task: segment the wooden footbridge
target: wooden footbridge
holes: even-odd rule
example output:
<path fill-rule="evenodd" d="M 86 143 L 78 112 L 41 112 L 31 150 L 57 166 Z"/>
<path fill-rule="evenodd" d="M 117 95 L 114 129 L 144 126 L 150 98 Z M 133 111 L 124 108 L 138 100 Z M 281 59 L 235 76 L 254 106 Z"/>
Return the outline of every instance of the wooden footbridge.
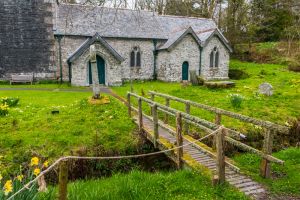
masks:
<path fill-rule="evenodd" d="M 262 158 L 260 170 L 261 177 L 269 178 L 271 174 L 271 162 L 283 164 L 283 161 L 271 156 L 272 150 L 272 143 L 274 135 L 279 132 L 287 132 L 288 128 L 283 126 L 277 125 L 267 121 L 258 120 L 253 118 L 228 111 L 164 94 L 150 91 L 151 99 L 128 92 L 127 97 L 128 109 L 128 113 L 139 126 L 139 132 L 152 142 L 156 148 L 163 150 L 178 147 L 175 152 L 167 152 L 167 156 L 176 162 L 179 168 L 186 167 L 184 166 L 193 168 L 202 167 L 212 171 L 214 175 L 212 180 L 213 184 L 218 184 L 226 181 L 247 195 L 254 199 L 260 199 L 265 198 L 268 194 L 264 186 L 251 179 L 249 176 L 242 174 L 238 168 L 225 155 L 224 149 L 225 141 L 242 149 L 256 154 Z M 244 135 L 234 130 L 221 125 L 221 121 L 222 115 L 261 127 L 265 129 L 264 138 L 264 146 L 262 152 L 241 142 L 241 139 Z M 206 133 L 205 138 L 212 136 L 216 152 L 200 141 L 202 139 L 196 140 L 188 135 L 191 128 L 199 130 Z M 191 107 L 208 111 L 215 114 L 215 121 L 211 122 L 190 114 Z M 170 107 L 170 100 L 185 104 L 185 112 Z M 165 99 L 165 105 L 155 101 L 156 97 L 161 97 Z M 169 123 L 171 118 L 176 119 L 176 123 Z"/>

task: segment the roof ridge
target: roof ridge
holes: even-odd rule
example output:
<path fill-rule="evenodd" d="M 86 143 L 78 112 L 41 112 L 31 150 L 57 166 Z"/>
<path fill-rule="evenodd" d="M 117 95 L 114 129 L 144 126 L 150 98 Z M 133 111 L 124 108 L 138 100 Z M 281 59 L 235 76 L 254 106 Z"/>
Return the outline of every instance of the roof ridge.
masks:
<path fill-rule="evenodd" d="M 213 21 L 213 19 L 211 18 L 197 17 L 185 16 L 171 15 L 157 15 L 160 17 L 168 17 L 179 18 L 183 18 L 196 19 L 209 20 Z"/>
<path fill-rule="evenodd" d="M 95 7 L 99 8 L 103 8 L 113 10 L 124 10 L 133 11 L 146 12 L 158 14 L 157 12 L 146 10 L 137 10 L 129 8 L 124 8 L 118 7 L 120 8 L 114 8 L 105 6 L 93 5 L 76 4 L 68 3 L 60 3 L 59 6 L 61 5 L 72 6 L 88 7 L 92 7 L 95 8 Z"/>

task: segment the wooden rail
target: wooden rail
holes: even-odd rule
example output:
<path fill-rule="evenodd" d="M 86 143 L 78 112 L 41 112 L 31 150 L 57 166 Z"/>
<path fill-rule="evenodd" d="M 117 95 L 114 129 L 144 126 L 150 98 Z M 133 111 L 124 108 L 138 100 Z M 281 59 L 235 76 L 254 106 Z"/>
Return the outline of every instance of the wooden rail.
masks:
<path fill-rule="evenodd" d="M 272 152 L 273 139 L 274 135 L 279 132 L 283 133 L 287 133 L 290 129 L 288 127 L 275 124 L 271 122 L 257 119 L 229 111 L 199 103 L 172 96 L 166 94 L 150 91 L 151 99 L 154 100 L 156 95 L 157 96 L 165 98 L 169 105 L 171 100 L 185 104 L 187 113 L 190 113 L 190 106 L 191 106 L 215 113 L 215 119 L 214 124 L 219 125 L 221 124 L 222 115 L 224 115 L 251 124 L 260 126 L 266 129 L 264 137 L 263 153 L 257 150 L 255 153 L 262 157 L 260 173 L 262 177 L 269 178 L 271 173 L 271 168 L 269 156 Z M 251 152 L 255 152 L 252 147 L 246 148 L 244 144 L 236 142 L 234 142 L 235 145 L 243 149 L 251 150 Z M 238 132 L 233 130 L 228 130 L 233 134 L 238 135 L 236 134 L 242 135 Z M 274 160 L 270 159 L 274 162 L 281 163 Z M 215 147 L 215 139 L 214 141 L 213 148 Z M 188 126 L 185 131 L 188 132 Z M 234 141 L 229 141 L 232 142 Z"/>
<path fill-rule="evenodd" d="M 211 133 L 221 127 L 221 116 L 223 113 L 218 112 L 216 116 L 216 121 L 213 123 L 195 116 L 189 114 L 190 110 L 190 106 L 186 106 L 186 110 L 188 113 L 183 112 L 170 107 L 170 100 L 179 100 L 178 98 L 163 94 L 166 99 L 166 105 L 164 105 L 154 101 L 154 97 L 158 94 L 162 97 L 162 93 L 157 93 L 151 92 L 151 99 L 146 98 L 133 93 L 128 92 L 127 96 L 128 100 L 128 111 L 131 117 L 131 111 L 133 110 L 138 112 L 138 116 L 143 116 L 153 121 L 154 125 L 154 140 L 153 142 L 156 147 L 158 137 L 158 125 L 164 128 L 174 135 L 174 131 L 170 130 L 166 123 L 169 115 L 176 117 L 176 138 L 178 139 L 177 144 L 182 136 L 182 130 L 187 133 L 190 125 L 194 125 L 207 133 Z M 222 157 L 224 153 L 224 149 L 223 148 L 225 141 L 230 143 L 244 150 L 248 151 L 257 155 L 262 158 L 262 166 L 260 170 L 263 177 L 269 177 L 270 173 L 270 162 L 281 164 L 285 162 L 272 156 L 270 151 L 271 147 L 270 140 L 265 139 L 265 143 L 267 144 L 268 151 L 260 151 L 241 142 L 230 137 L 231 136 L 237 137 L 241 135 L 239 132 L 223 127 L 222 129 L 222 133 L 215 135 L 214 143 L 216 144 L 216 149 L 217 153 L 216 155 L 212 152 L 205 150 L 209 155 L 213 155 L 216 159 L 218 164 L 218 174 L 219 182 L 223 182 L 223 176 L 224 166 L 226 165 L 229 167 L 234 169 L 236 167 L 226 161 Z M 132 105 L 131 100 L 131 96 L 132 96 L 138 99 L 138 102 L 143 101 L 152 107 L 152 118 L 143 113 L 142 108 L 137 109 Z M 163 111 L 164 115 L 164 124 L 158 120 L 157 110 Z M 188 101 L 188 105 L 197 105 L 193 103 L 195 102 Z M 182 166 L 181 165 L 178 159 L 178 167 Z M 182 154 L 178 151 L 178 158 Z M 223 161 L 219 161 L 219 159 L 224 160 L 224 165 L 222 165 Z M 184 126 L 182 125 L 182 121 L 184 122 Z M 184 100 L 180 100 L 180 101 L 187 102 Z M 268 123 L 261 123 L 264 124 L 270 124 Z M 201 151 L 202 149 L 198 147 Z"/>

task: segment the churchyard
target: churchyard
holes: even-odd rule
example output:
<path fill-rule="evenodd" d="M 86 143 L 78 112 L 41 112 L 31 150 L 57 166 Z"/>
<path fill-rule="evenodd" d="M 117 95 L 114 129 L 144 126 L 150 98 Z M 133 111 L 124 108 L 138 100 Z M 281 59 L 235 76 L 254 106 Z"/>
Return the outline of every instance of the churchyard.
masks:
<path fill-rule="evenodd" d="M 5 85 L 1 85 L 0 97 L 14 97 L 19 99 L 18 106 L 10 107 L 7 115 L 0 116 L 0 154 L 1 176 L 6 180 L 11 177 L 20 175 L 20 166 L 24 169 L 32 169 L 28 165 L 32 157 L 37 157 L 44 161 L 53 162 L 62 155 L 83 155 L 87 156 L 100 155 L 126 155 L 154 151 L 141 145 L 137 135 L 137 127 L 127 115 L 127 109 L 120 101 L 109 95 L 110 103 L 102 105 L 92 105 L 87 102 L 92 93 L 84 88 L 71 87 L 67 85 L 48 84 L 26 85 Z M 230 69 L 241 70 L 245 73 L 239 80 L 234 80 L 236 86 L 232 88 L 208 88 L 204 86 L 183 85 L 179 83 L 167 83 L 156 81 L 133 81 L 133 91 L 143 96 L 149 97 L 148 90 L 156 91 L 246 115 L 256 118 L 292 127 L 300 115 L 300 89 L 299 74 L 288 71 L 286 66 L 280 65 L 244 63 L 233 59 L 230 64 Z M 211 188 L 209 175 L 205 171 L 193 172 L 184 170 L 180 172 L 175 172 L 170 167 L 167 172 L 160 172 L 153 174 L 146 172 L 140 172 L 142 166 L 131 160 L 124 160 L 114 165 L 106 175 L 110 175 L 116 172 L 124 172 L 136 169 L 128 174 L 117 174 L 110 178 L 92 181 L 81 181 L 73 183 L 69 186 L 70 199 L 87 198 L 87 191 L 93 194 L 89 199 L 96 199 L 101 194 L 104 199 L 114 199 L 124 197 L 128 199 L 154 199 L 161 194 L 161 199 L 191 199 L 200 197 L 210 199 L 248 199 L 230 186 Z M 263 179 L 258 176 L 259 164 L 260 160 L 257 156 L 233 150 L 231 156 L 237 166 L 256 180 L 265 184 L 273 196 L 278 196 L 293 199 L 300 198 L 300 177 L 298 172 L 300 168 L 300 149 L 296 147 L 292 148 L 290 144 L 296 146 L 297 135 L 283 135 L 276 139 L 274 146 L 276 156 L 286 162 L 284 166 L 273 166 L 272 179 Z M 235 127 L 248 136 L 249 143 L 261 149 L 261 130 L 255 126 L 247 126 L 240 122 L 224 117 L 222 121 L 226 127 Z M 271 83 L 274 93 L 270 96 L 266 96 L 259 93 L 259 85 L 265 82 Z M 112 87 L 113 92 L 124 98 L 130 89 L 130 83 L 126 83 L 123 87 Z M 191 110 L 192 114 L 211 121 L 215 117 L 208 112 L 196 110 Z M 49 192 L 40 194 L 39 199 L 53 199 L 58 188 L 50 187 Z M 102 165 L 94 166 L 92 176 L 97 176 L 97 170 L 104 174 L 109 162 Z M 180 110 L 185 109 L 181 104 L 173 103 L 174 107 Z M 198 178 L 194 177 L 195 172 L 202 174 Z M 191 186 L 189 187 L 178 187 L 178 184 Z M 167 188 L 162 196 L 162 188 Z M 162 104 L 164 99 L 158 99 Z M 52 111 L 59 111 L 59 113 L 52 113 Z M 98 184 L 104 186 L 99 189 Z M 63 91 L 67 89 L 76 91 Z M 158 166 L 155 171 L 160 171 Z M 6 90 L 12 88 L 17 90 Z"/>

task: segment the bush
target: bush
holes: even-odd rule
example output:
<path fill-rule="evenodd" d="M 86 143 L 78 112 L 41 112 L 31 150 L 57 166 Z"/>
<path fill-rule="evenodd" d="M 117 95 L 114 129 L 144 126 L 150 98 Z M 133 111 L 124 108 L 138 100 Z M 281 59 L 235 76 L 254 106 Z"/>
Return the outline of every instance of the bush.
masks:
<path fill-rule="evenodd" d="M 288 68 L 290 71 L 299 72 L 300 72 L 300 63 L 296 61 L 295 62 L 291 62 L 288 64 Z"/>
<path fill-rule="evenodd" d="M 244 99 L 244 97 L 238 94 L 230 94 L 230 101 L 233 107 L 236 108 L 241 108 L 241 105 Z"/>
<path fill-rule="evenodd" d="M 245 72 L 241 70 L 237 69 L 229 69 L 229 78 L 235 80 L 239 80 L 249 78 L 249 75 Z"/>
<path fill-rule="evenodd" d="M 3 97 L 0 99 L 0 103 L 5 104 L 6 104 L 10 107 L 13 107 L 17 105 L 19 101 L 19 98 L 9 97 Z"/>
<path fill-rule="evenodd" d="M 6 116 L 8 113 L 9 106 L 5 103 L 4 104 L 0 104 L 0 116 Z"/>

